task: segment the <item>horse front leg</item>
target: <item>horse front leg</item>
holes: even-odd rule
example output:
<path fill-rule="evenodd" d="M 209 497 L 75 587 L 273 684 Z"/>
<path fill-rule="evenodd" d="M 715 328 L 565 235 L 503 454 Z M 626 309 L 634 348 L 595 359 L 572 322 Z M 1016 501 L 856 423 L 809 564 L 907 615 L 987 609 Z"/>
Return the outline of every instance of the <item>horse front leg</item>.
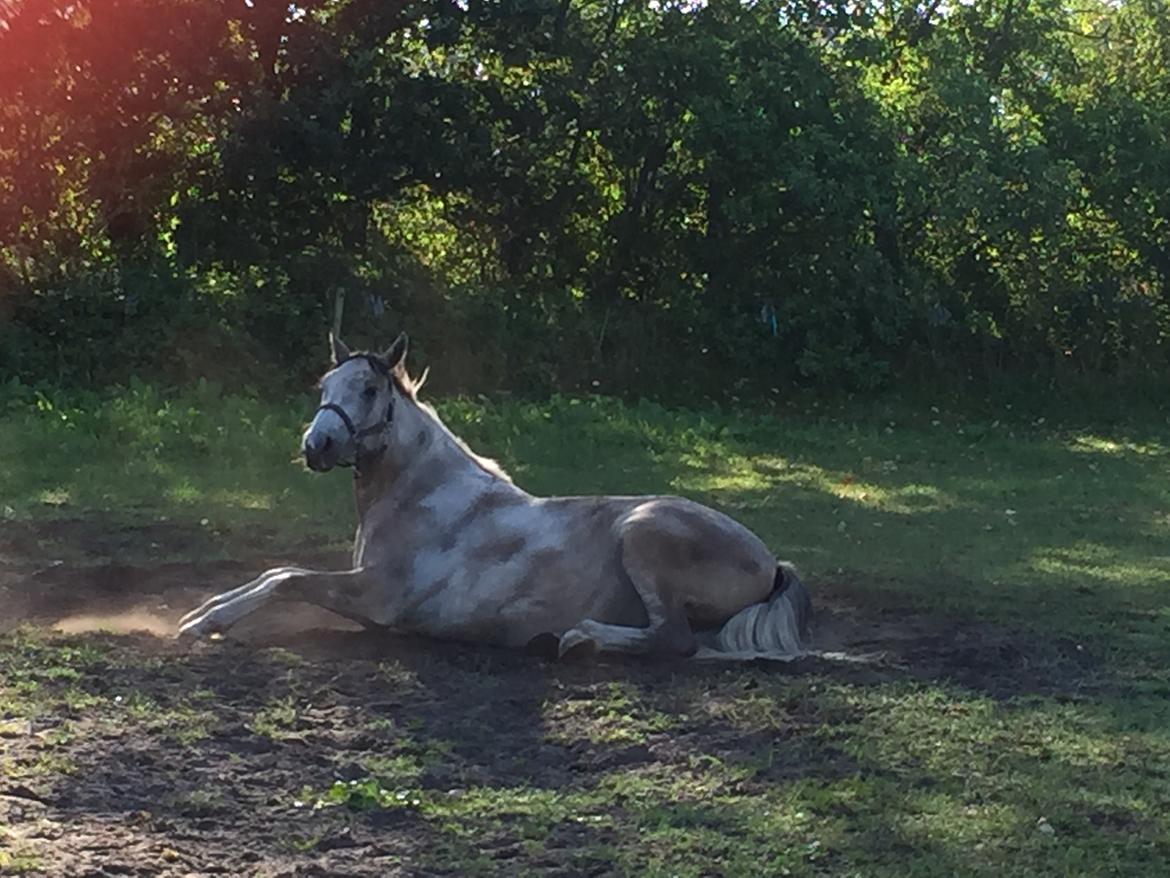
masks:
<path fill-rule="evenodd" d="M 181 618 L 179 623 L 180 629 L 189 621 L 207 613 L 207 612 L 240 596 L 251 590 L 268 578 L 284 572 L 293 571 L 303 569 L 291 566 L 287 566 L 269 570 L 245 584 L 215 595 L 208 599 L 197 608 L 187 613 Z"/>
<path fill-rule="evenodd" d="M 388 623 L 386 609 L 377 605 L 377 580 L 370 568 L 338 572 L 325 572 L 292 567 L 282 567 L 268 571 L 247 584 L 211 598 L 200 607 L 184 616 L 180 622 L 178 636 L 185 638 L 198 638 L 225 631 L 242 619 L 274 601 L 299 601 L 312 604 L 369 627 L 380 627 Z"/>

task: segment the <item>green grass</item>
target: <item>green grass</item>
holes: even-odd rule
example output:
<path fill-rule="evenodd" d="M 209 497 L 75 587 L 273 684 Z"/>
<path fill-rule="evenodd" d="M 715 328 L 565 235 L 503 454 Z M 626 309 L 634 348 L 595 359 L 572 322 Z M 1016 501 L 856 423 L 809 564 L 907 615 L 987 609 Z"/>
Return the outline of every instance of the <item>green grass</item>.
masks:
<path fill-rule="evenodd" d="M 0 874 L 12 875 L 29 874 L 34 874 L 42 871 L 42 863 L 37 857 L 0 849 Z"/>
<path fill-rule="evenodd" d="M 478 450 L 501 459 L 520 485 L 539 494 L 677 492 L 711 503 L 751 525 L 778 553 L 795 561 L 813 577 L 837 578 L 900 603 L 960 615 L 1039 624 L 1049 633 L 1100 640 L 1166 657 L 1166 585 L 1170 578 L 1170 429 L 1164 416 L 1094 427 L 1088 415 L 1059 424 L 1003 411 L 997 417 L 890 403 L 799 413 L 778 409 L 757 415 L 671 411 L 650 403 L 627 405 L 598 397 L 533 404 L 453 400 L 438 405 L 446 422 Z M 0 516 L 15 522 L 52 518 L 100 518 L 110 529 L 146 523 L 185 534 L 178 549 L 168 544 L 163 528 L 159 545 L 111 542 L 110 553 L 166 558 L 232 554 L 245 541 L 270 552 L 314 542 L 344 546 L 353 536 L 351 485 L 345 472 L 316 477 L 296 459 L 300 426 L 313 400 L 270 404 L 204 387 L 173 396 L 139 385 L 108 396 L 54 399 L 24 388 L 8 388 L 7 413 L 0 421 Z M 69 544 L 44 547 L 68 558 Z"/>
<path fill-rule="evenodd" d="M 778 714 L 792 713 L 781 704 L 798 699 L 823 721 L 805 717 L 808 750 L 790 768 L 800 776 L 777 781 L 774 763 L 793 757 L 772 750 L 792 747 L 791 734 L 762 752 L 702 753 L 669 765 L 634 765 L 603 774 L 591 788 L 549 789 L 537 785 L 481 786 L 455 792 L 419 791 L 408 778 L 377 772 L 301 797 L 319 807 L 344 807 L 356 812 L 409 809 L 443 830 L 447 845 L 437 861 L 468 874 L 497 875 L 498 864 L 479 860 L 484 845 L 502 836 L 539 849 L 559 830 L 575 824 L 601 835 L 600 848 L 580 853 L 615 862 L 628 875 L 781 874 L 926 875 L 1161 875 L 1170 854 L 1170 820 L 1164 808 L 1170 744 L 1162 733 L 1119 734 L 1106 715 L 1088 706 L 1062 706 L 1040 699 L 1006 705 L 944 687 L 905 686 L 859 687 L 817 677 L 762 683 L 760 696 Z M 623 710 L 629 697 L 603 686 L 596 707 Z M 704 693 L 683 687 L 673 693 L 701 715 Z M 653 702 L 657 696 L 643 691 L 639 700 Z"/>
<path fill-rule="evenodd" d="M 499 458 L 523 487 L 540 494 L 676 492 L 708 502 L 749 523 L 776 551 L 800 564 L 816 593 L 935 618 L 999 626 L 1032 657 L 1012 690 L 911 675 L 870 680 L 821 670 L 790 676 L 752 667 L 588 684 L 587 697 L 569 697 L 557 676 L 539 707 L 535 734 L 549 746 L 620 752 L 673 741 L 669 755 L 604 769 L 589 784 L 487 783 L 468 767 L 475 759 L 404 716 L 359 716 L 352 721 L 387 745 L 358 759 L 358 778 L 281 791 L 331 814 L 405 810 L 435 833 L 429 864 L 467 874 L 499 874 L 484 845 L 496 839 L 535 865 L 559 844 L 570 866 L 612 861 L 627 875 L 1165 875 L 1170 857 L 1170 429 L 1164 415 L 1147 411 L 1104 420 L 1092 411 L 1036 414 L 889 401 L 753 413 L 681 412 L 605 399 L 556 399 L 543 403 L 449 400 L 438 405 L 448 424 L 477 450 Z M 313 400 L 274 404 L 201 389 L 170 396 L 139 386 L 103 397 L 49 397 L 10 387 L 0 427 L 0 513 L 17 528 L 48 519 L 83 519 L 135 537 L 101 550 L 119 558 L 177 559 L 344 544 L 353 536 L 349 476 L 315 477 L 294 460 L 298 430 Z M 214 704 L 195 691 L 172 705 L 142 697 L 121 705 L 86 682 L 108 672 L 105 653 L 85 638 L 62 640 L 22 634 L 0 640 L 0 722 L 51 713 L 73 718 L 20 773 L 65 770 L 85 714 L 146 726 L 189 748 L 215 738 Z M 320 695 L 276 687 L 243 722 L 275 746 L 304 747 L 300 709 Z M 372 672 L 371 686 L 405 699 L 430 697 L 412 670 L 390 663 Z M 313 670 L 297 656 L 271 653 L 273 679 L 292 680 Z M 93 548 L 51 544 L 45 554 L 93 557 Z M 440 789 L 419 786 L 438 765 L 451 776 Z M 218 807 L 219 798 L 195 791 L 192 807 Z M 308 825 L 291 845 L 310 847 L 318 836 Z M 143 532 L 158 535 L 153 547 L 134 542 Z"/>

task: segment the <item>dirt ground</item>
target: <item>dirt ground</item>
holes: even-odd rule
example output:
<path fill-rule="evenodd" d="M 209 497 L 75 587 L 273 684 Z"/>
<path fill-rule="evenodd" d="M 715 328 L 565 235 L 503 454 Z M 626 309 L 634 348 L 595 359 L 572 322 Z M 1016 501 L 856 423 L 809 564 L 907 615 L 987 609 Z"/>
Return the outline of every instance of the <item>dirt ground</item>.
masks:
<path fill-rule="evenodd" d="M 656 712 L 685 714 L 694 699 L 729 697 L 775 675 L 827 674 L 852 681 L 947 678 L 997 696 L 1072 685 L 1080 669 L 1074 644 L 1025 645 L 1005 632 L 865 605 L 857 583 L 815 584 L 818 647 L 855 658 L 743 665 L 630 660 L 561 664 L 502 651 L 365 633 L 322 611 L 294 604 L 242 624 L 225 640 L 186 646 L 171 639 L 177 618 L 208 596 L 283 562 L 344 566 L 344 554 L 304 551 L 293 557 L 266 557 L 260 552 L 228 562 L 129 564 L 117 560 L 128 545 L 182 549 L 185 533 L 146 528 L 109 534 L 90 522 L 5 526 L 0 530 L 0 636 L 29 625 L 71 634 L 64 643 L 96 646 L 95 656 L 50 710 L 26 718 L 0 716 L 0 753 L 21 771 L 0 771 L 0 847 L 29 852 L 28 871 L 58 875 L 461 875 L 463 858 L 474 855 L 477 872 L 492 874 L 615 875 L 603 852 L 614 829 L 565 820 L 535 848 L 524 840 L 521 821 L 483 819 L 461 849 L 410 806 L 352 813 L 343 808 L 312 810 L 296 793 L 364 776 L 372 758 L 425 753 L 410 783 L 423 792 L 456 800 L 467 789 L 585 790 L 614 768 L 681 765 L 696 752 L 732 759 L 788 735 L 793 743 L 753 783 L 763 784 L 810 773 L 849 769 L 846 758 L 810 757 L 799 733 L 824 721 L 816 703 L 790 705 L 786 728 L 749 728 L 698 714 L 636 740 L 608 740 L 587 734 L 560 734 L 555 717 L 576 715 L 567 709 L 607 698 L 615 683 L 638 692 Z M 92 548 L 91 557 L 46 564 L 45 547 L 65 541 Z M 118 704 L 126 705 L 127 722 L 117 723 Z"/>

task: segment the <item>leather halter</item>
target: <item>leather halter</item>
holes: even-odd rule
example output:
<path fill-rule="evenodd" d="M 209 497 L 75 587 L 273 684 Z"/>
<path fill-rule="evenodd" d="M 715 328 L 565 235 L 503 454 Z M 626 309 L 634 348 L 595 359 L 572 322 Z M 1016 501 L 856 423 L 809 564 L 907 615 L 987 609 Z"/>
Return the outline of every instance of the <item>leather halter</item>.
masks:
<path fill-rule="evenodd" d="M 316 412 L 329 411 L 337 415 L 342 421 L 354 446 L 354 460 L 353 464 L 338 462 L 338 466 L 357 466 L 362 452 L 361 440 L 368 436 L 384 432 L 392 420 L 394 405 L 393 383 L 388 366 L 376 357 L 369 354 L 354 354 L 339 362 L 335 368 L 356 359 L 364 360 L 374 370 L 386 378 L 390 394 L 385 417 L 371 426 L 358 430 L 347 412 L 336 403 L 324 403 L 317 408 Z M 380 454 L 387 447 L 383 445 L 376 453 Z"/>

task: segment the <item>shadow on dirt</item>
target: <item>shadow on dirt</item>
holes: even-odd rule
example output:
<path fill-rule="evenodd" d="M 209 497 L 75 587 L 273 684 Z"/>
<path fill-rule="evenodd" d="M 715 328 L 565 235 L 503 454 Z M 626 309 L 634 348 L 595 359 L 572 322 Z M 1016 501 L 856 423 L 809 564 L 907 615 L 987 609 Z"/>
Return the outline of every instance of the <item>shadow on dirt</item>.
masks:
<path fill-rule="evenodd" d="M 624 792 L 623 778 L 645 772 L 685 779 L 697 762 L 724 765 L 735 792 L 752 794 L 792 782 L 885 776 L 889 770 L 839 749 L 819 732 L 836 721 L 831 708 L 788 687 L 810 677 L 863 684 L 920 678 L 928 655 L 937 671 L 970 672 L 997 664 L 1000 694 L 1017 675 L 1003 644 L 953 647 L 940 657 L 948 632 L 886 645 L 888 658 L 863 664 L 823 660 L 750 664 L 608 661 L 564 665 L 497 650 L 413 640 L 335 629 L 312 629 L 188 646 L 145 635 L 87 635 L 65 641 L 100 650 L 100 661 L 68 686 L 79 706 L 40 716 L 24 748 L 59 729 L 77 730 L 65 772 L 21 785 L 23 813 L 7 815 L 13 825 L 35 819 L 73 874 L 252 873 L 262 865 L 266 874 L 386 875 L 407 863 L 442 862 L 502 875 L 531 870 L 560 875 L 616 875 L 606 851 L 619 827 L 649 820 L 737 832 L 747 817 L 698 797 L 652 803 Z M 338 783 L 366 783 L 372 776 L 391 799 L 378 808 L 321 806 Z M 765 693 L 773 706 L 765 722 L 734 713 L 737 702 Z"/>
<path fill-rule="evenodd" d="M 73 874 L 247 874 L 352 875 L 432 874 L 403 863 L 446 863 L 437 872 L 615 875 L 610 851 L 621 826 L 642 821 L 742 832 L 749 817 L 681 792 L 677 802 L 646 802 L 622 786 L 626 777 L 643 773 L 685 779 L 696 762 L 724 765 L 732 788 L 748 793 L 798 781 L 881 775 L 887 769 L 839 749 L 819 731 L 835 721 L 823 700 L 800 698 L 800 687 L 813 678 L 858 685 L 931 680 L 997 699 L 1036 694 L 1075 696 L 1102 684 L 1101 667 L 1075 645 L 860 603 L 854 583 L 816 583 L 818 648 L 849 657 L 741 664 L 623 660 L 560 664 L 505 651 L 362 632 L 322 611 L 291 604 L 240 624 L 226 640 L 185 646 L 169 638 L 178 617 L 210 593 L 244 582 L 280 558 L 194 564 L 0 566 L 8 630 L 25 623 L 66 632 L 47 647 L 94 654 L 82 670 L 36 681 L 50 707 L 38 712 L 8 750 L 19 765 L 56 764 L 0 789 L 0 816 L 27 841 L 48 844 L 55 865 Z M 767 695 L 767 720 L 740 715 L 740 702 Z M 300 556 L 301 563 L 337 568 L 345 556 L 322 553 Z M 349 790 L 366 788 L 376 780 L 377 808 Z"/>

